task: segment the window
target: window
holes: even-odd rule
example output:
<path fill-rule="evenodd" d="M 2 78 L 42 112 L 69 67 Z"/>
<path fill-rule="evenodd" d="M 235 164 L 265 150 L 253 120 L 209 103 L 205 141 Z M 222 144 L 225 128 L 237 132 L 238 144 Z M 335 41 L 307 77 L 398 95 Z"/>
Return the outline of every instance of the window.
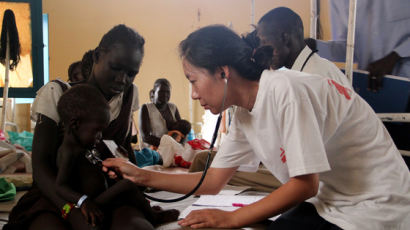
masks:
<path fill-rule="evenodd" d="M 19 39 L 21 47 L 20 61 L 15 71 L 10 71 L 9 79 L 9 97 L 16 98 L 34 98 L 36 92 L 44 83 L 43 36 L 43 21 L 41 1 L 33 0 L 8 0 L 0 2 L 0 17 L 1 15 L 0 26 L 2 23 L 5 9 L 10 9 L 13 11 L 16 18 L 16 22 L 19 35 Z M 5 67 L 0 64 L 0 94 L 3 94 Z"/>

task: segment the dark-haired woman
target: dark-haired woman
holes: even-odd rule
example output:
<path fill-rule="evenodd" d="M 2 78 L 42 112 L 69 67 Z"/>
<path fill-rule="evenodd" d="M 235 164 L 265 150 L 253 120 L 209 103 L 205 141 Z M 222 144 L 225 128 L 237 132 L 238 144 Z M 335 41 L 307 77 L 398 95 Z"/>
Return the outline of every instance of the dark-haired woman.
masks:
<path fill-rule="evenodd" d="M 57 195 L 55 182 L 56 176 L 56 160 L 57 150 L 61 143 L 62 133 L 61 121 L 57 111 L 57 102 L 65 90 L 71 86 L 64 82 L 50 82 L 39 90 L 32 109 L 33 120 L 37 120 L 34 135 L 32 156 L 33 166 L 33 177 L 34 183 L 33 188 L 23 197 L 12 211 L 9 218 L 9 224 L 3 229 L 72 229 L 61 217 L 67 202 Z M 98 46 L 94 51 L 92 71 L 86 83 L 98 88 L 108 102 L 110 109 L 110 124 L 103 132 L 103 139 L 111 139 L 128 151 L 130 161 L 135 162 L 135 157 L 131 148 L 130 139 L 130 127 L 132 113 L 138 109 L 138 93 L 137 88 L 133 83 L 134 78 L 138 74 L 144 54 L 144 38 L 132 29 L 124 25 L 117 25 L 104 35 Z M 121 206 L 111 213 L 112 217 L 111 226 L 104 226 L 108 229 L 116 229 L 124 225 L 131 229 L 135 229 L 138 225 L 144 229 L 153 229 L 152 225 L 148 222 L 140 211 L 130 206 Z M 75 205 L 80 206 L 84 201 L 82 197 Z M 80 212 L 80 208 L 72 208 L 70 212 Z M 71 218 L 68 213 L 67 218 Z"/>
<path fill-rule="evenodd" d="M 193 211 L 185 219 L 180 221 L 180 225 L 201 228 L 209 227 L 236 228 L 260 221 L 276 215 L 283 214 L 268 227 L 274 229 L 410 229 L 409 211 L 410 203 L 410 174 L 400 154 L 380 121 L 366 102 L 349 89 L 331 79 L 289 70 L 263 70 L 268 67 L 260 64 L 269 62 L 252 57 L 252 49 L 233 32 L 224 26 L 208 26 L 191 33 L 180 45 L 183 67 L 186 76 L 192 85 L 192 98 L 200 101 L 201 105 L 216 115 L 231 105 L 238 105 L 229 133 L 215 157 L 204 181 L 196 194 L 217 194 L 241 165 L 258 166 L 252 163 L 261 161 L 283 185 L 261 200 L 231 212 L 212 209 Z M 108 159 L 102 163 L 107 167 L 117 167 L 125 177 L 139 184 L 180 193 L 187 193 L 198 183 L 201 173 L 174 175 L 143 170 L 121 159 Z"/>

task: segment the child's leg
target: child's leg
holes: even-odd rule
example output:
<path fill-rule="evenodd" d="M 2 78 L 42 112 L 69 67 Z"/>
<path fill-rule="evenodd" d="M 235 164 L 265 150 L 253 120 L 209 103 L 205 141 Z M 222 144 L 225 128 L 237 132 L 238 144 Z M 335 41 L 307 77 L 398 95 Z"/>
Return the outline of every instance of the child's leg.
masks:
<path fill-rule="evenodd" d="M 36 216 L 35 218 L 28 229 L 31 230 L 69 230 L 69 227 L 66 225 L 61 217 L 57 216 L 53 213 L 49 212 L 45 212 Z"/>
<path fill-rule="evenodd" d="M 139 211 L 136 207 L 128 206 L 120 206 L 122 207 L 115 208 L 112 213 L 112 217 L 110 229 L 115 230 L 119 229 L 124 230 L 131 230 L 135 229 L 146 230 L 153 230 L 154 228 L 152 224 L 146 219 L 144 214 L 140 209 Z"/>
<path fill-rule="evenodd" d="M 130 205 L 138 208 L 146 217 L 153 224 L 155 221 L 154 213 L 149 203 L 145 198 L 140 190 L 137 185 L 130 181 L 131 180 L 123 179 L 118 181 L 113 185 L 94 199 L 94 202 L 102 207 L 109 205 L 110 206 L 118 206 L 118 204 L 130 204 Z"/>
<path fill-rule="evenodd" d="M 144 196 L 142 192 L 137 185 L 130 181 L 125 179 L 124 179 L 117 182 L 103 193 L 93 200 L 95 203 L 101 206 L 105 206 L 109 204 L 129 204 L 134 207 L 135 207 L 143 213 L 149 222 L 153 224 L 159 224 L 172 221 L 177 220 L 179 213 L 178 211 L 173 209 L 169 210 L 153 210 L 150 205 L 148 201 Z"/>
<path fill-rule="evenodd" d="M 132 193 L 136 193 L 139 191 L 138 186 L 129 180 L 125 179 L 123 179 L 118 181 L 94 199 L 94 202 L 99 205 L 102 206 L 113 203 L 119 197 L 125 193 L 132 192 Z"/>

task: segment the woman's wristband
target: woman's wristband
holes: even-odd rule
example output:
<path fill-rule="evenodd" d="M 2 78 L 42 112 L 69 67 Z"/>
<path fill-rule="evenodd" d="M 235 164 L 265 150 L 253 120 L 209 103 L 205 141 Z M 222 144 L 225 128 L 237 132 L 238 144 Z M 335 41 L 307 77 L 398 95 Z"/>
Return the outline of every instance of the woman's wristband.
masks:
<path fill-rule="evenodd" d="M 75 206 L 76 208 L 80 208 L 81 206 L 88 197 L 87 195 L 83 195 L 83 197 L 82 195 L 78 201 Z"/>

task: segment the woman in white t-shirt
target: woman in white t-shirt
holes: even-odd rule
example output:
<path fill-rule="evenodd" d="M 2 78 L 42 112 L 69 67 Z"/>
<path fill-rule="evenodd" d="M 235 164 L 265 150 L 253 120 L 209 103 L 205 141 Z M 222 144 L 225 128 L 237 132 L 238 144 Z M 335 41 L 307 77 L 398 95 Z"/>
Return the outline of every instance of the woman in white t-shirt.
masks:
<path fill-rule="evenodd" d="M 233 105 L 238 106 L 229 133 L 215 157 L 204 181 L 196 194 L 217 194 L 239 167 L 256 169 L 260 161 L 284 184 L 262 200 L 230 212 L 212 209 L 191 212 L 185 219 L 180 221 L 179 225 L 200 228 L 211 227 L 236 228 L 260 221 L 276 215 L 283 214 L 270 225 L 270 229 L 410 229 L 410 176 L 407 168 L 397 149 L 382 124 L 368 104 L 350 89 L 331 79 L 289 70 L 268 70 L 273 54 L 271 47 L 262 47 L 253 52 L 239 36 L 224 26 L 207 26 L 192 33 L 179 45 L 185 74 L 192 85 L 192 98 L 200 101 L 202 106 L 216 114 Z M 122 159 L 107 159 L 103 164 L 107 167 L 118 167 L 124 176 L 138 184 L 179 193 L 188 193 L 197 183 L 202 173 L 182 174 L 168 174 L 140 169 Z"/>

